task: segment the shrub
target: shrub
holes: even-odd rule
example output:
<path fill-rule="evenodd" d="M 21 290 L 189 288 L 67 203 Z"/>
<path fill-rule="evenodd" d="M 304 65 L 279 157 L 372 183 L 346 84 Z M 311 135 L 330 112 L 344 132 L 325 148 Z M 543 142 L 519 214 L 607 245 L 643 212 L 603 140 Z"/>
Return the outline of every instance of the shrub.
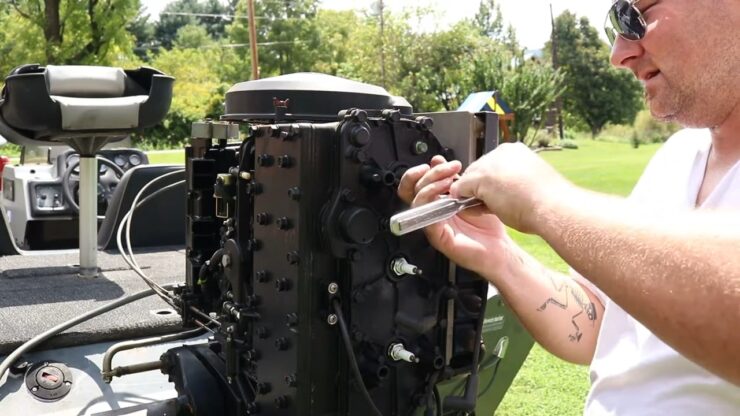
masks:
<path fill-rule="evenodd" d="M 638 113 L 634 123 L 634 128 L 637 135 L 637 140 L 641 143 L 658 143 L 663 142 L 669 138 L 670 136 L 681 128 L 677 123 L 668 123 L 657 120 L 651 116 L 649 110 L 643 110 Z"/>
<path fill-rule="evenodd" d="M 613 125 L 609 123 L 599 134 L 596 138 L 598 140 L 610 142 L 630 143 L 632 139 L 634 132 L 634 128 L 629 125 L 617 124 Z"/>
<path fill-rule="evenodd" d="M 578 149 L 578 145 L 577 144 L 574 140 L 569 139 L 565 139 L 560 141 L 560 146 L 564 149 Z"/>

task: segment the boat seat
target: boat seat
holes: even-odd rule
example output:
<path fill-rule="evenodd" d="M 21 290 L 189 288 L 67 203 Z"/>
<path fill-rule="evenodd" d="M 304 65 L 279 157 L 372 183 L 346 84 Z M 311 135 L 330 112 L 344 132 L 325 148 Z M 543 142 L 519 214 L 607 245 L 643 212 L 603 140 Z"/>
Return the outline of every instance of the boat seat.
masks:
<path fill-rule="evenodd" d="M 165 174 L 180 170 L 180 174 L 174 174 L 153 185 L 140 197 L 139 202 L 156 190 L 183 180 L 183 182 L 164 191 L 143 204 L 135 211 L 131 227 L 132 247 L 171 246 L 185 246 L 186 192 L 184 165 L 142 165 L 126 171 L 115 190 L 103 221 L 98 232 L 98 249 L 103 250 L 116 250 L 116 234 L 123 218 L 131 208 L 134 198 L 143 187 L 152 180 Z"/>
<path fill-rule="evenodd" d="M 171 103 L 174 79 L 153 68 L 143 67 L 133 70 L 124 70 L 120 68 L 93 66 L 61 66 L 30 64 L 15 68 L 6 79 L 0 103 L 0 134 L 9 141 L 22 145 L 53 141 L 69 142 L 73 147 L 81 147 L 86 151 L 85 138 L 107 137 L 107 141 L 122 140 L 128 133 L 157 125 L 165 116 Z"/>

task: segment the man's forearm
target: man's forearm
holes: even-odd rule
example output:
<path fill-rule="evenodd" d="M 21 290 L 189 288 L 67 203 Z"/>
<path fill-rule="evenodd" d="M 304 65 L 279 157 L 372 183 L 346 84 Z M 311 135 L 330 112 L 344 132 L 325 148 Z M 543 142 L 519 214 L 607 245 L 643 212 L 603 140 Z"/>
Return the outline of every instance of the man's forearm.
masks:
<path fill-rule="evenodd" d="M 542 346 L 555 355 L 565 360 L 580 364 L 588 364 L 592 360 L 604 306 L 597 299 L 569 276 L 547 269 L 523 250 L 512 243 L 508 253 L 511 257 L 504 271 L 500 271 L 498 276 L 484 276 L 496 286 L 503 296 L 506 302 L 514 311 L 522 323 Z"/>
<path fill-rule="evenodd" d="M 740 338 L 740 214 L 713 212 L 659 212 L 640 209 L 624 200 L 573 188 L 565 198 L 562 194 L 542 204 L 535 213 L 538 221 L 533 227 L 570 265 L 593 282 L 613 300 L 665 342 L 690 359 L 732 382 L 740 385 L 740 357 L 737 353 Z"/>

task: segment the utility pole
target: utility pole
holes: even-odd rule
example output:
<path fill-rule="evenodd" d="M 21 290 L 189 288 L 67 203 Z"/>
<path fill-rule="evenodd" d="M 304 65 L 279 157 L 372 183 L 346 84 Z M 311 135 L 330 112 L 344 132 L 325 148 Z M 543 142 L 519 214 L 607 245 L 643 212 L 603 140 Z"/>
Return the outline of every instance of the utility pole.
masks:
<path fill-rule="evenodd" d="M 248 0 L 248 22 L 250 35 L 249 37 L 251 53 L 252 79 L 255 80 L 259 79 L 259 65 L 257 45 L 255 15 L 254 0 Z"/>
<path fill-rule="evenodd" d="M 557 38 L 554 19 L 552 4 L 550 2 L 551 24 L 552 29 L 551 36 L 552 58 L 552 65 L 554 70 L 557 70 L 559 67 L 558 59 Z M 556 108 L 558 121 L 559 133 L 559 138 L 562 140 L 564 137 L 564 129 L 562 115 L 562 98 L 558 97 L 556 100 Z"/>
<path fill-rule="evenodd" d="M 385 89 L 386 85 L 385 65 L 384 42 L 384 4 L 383 0 L 379 0 L 378 7 L 380 16 L 380 51 L 381 69 L 381 84 Z"/>

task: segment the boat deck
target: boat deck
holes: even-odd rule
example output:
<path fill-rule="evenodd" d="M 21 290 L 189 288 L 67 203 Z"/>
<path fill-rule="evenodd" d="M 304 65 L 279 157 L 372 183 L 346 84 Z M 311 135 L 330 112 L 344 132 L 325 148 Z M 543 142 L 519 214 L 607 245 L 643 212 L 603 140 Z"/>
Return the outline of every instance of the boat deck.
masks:
<path fill-rule="evenodd" d="M 77 276 L 75 266 L 79 258 L 77 251 L 60 254 L 49 254 L 26 256 L 0 256 L 0 356 L 6 355 L 22 343 L 54 326 L 95 308 L 148 288 L 139 276 L 131 270 L 118 253 L 110 252 L 98 252 L 98 264 L 102 271 L 98 278 L 84 279 Z M 169 306 L 156 296 L 151 296 L 129 304 L 83 323 L 46 342 L 36 349 L 43 349 L 113 340 L 137 338 L 174 331 L 180 328 L 180 317 Z M 185 250 L 181 247 L 164 247 L 150 250 L 138 250 L 136 260 L 148 276 L 158 283 L 185 283 Z"/>

